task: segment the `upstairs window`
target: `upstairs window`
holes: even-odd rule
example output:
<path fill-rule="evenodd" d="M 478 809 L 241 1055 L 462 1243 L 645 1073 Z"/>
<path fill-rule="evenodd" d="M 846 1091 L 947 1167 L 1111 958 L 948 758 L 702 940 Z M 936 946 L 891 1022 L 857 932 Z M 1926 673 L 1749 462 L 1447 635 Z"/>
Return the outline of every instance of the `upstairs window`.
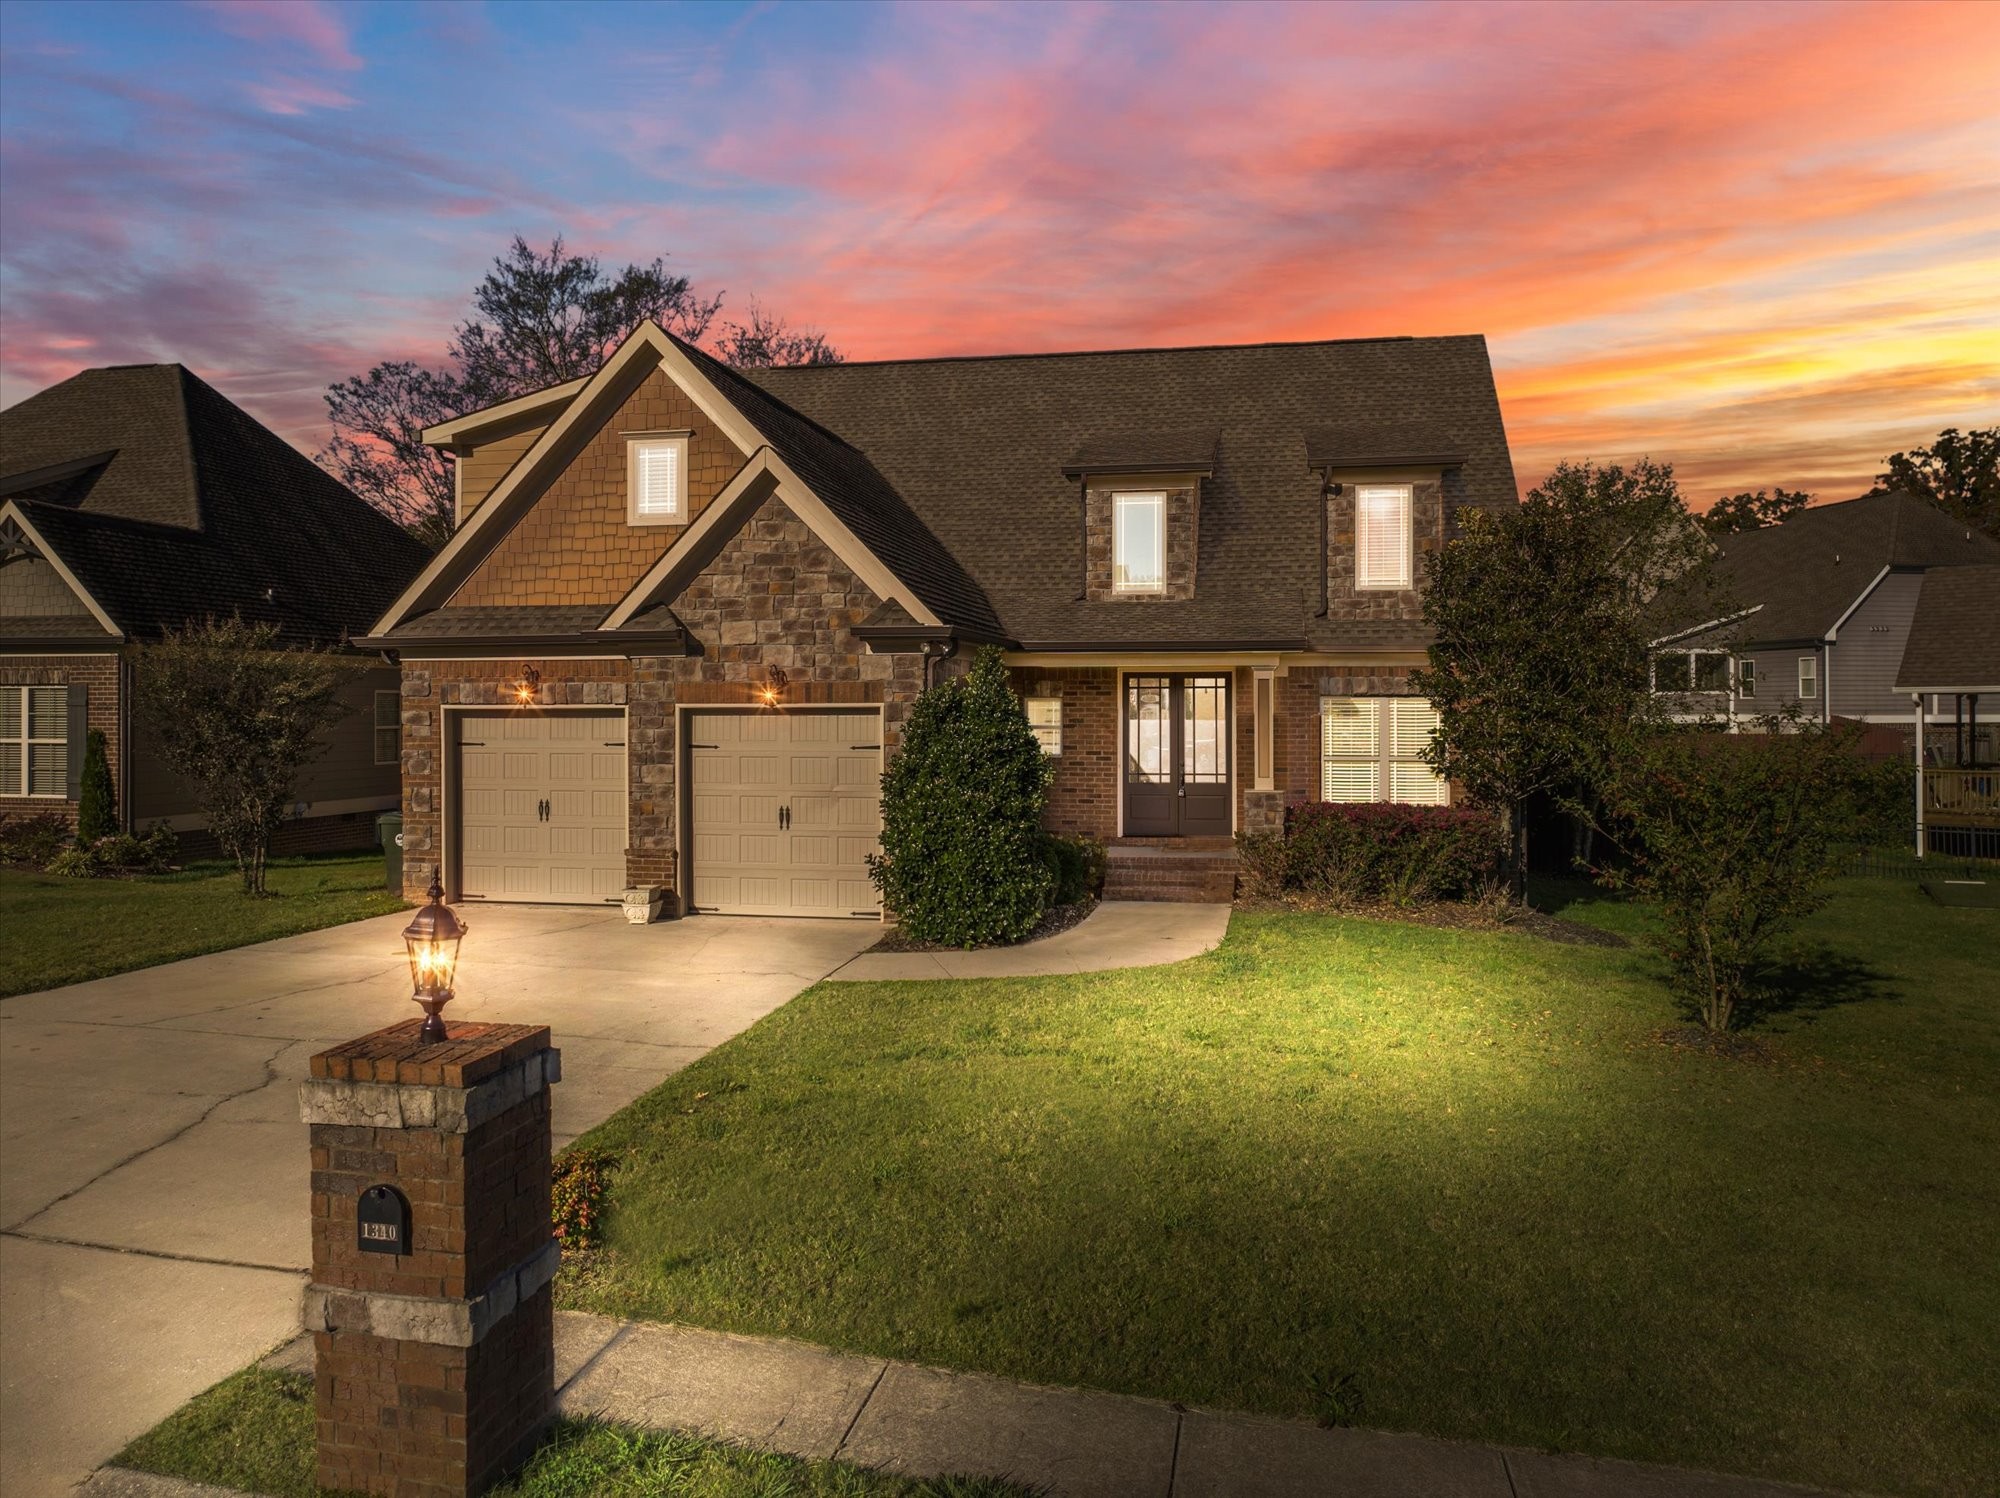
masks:
<path fill-rule="evenodd" d="M 628 438 L 628 522 L 634 525 L 677 524 L 685 519 L 685 492 L 688 445 L 687 434 L 665 434 Z"/>
<path fill-rule="evenodd" d="M 63 798 L 68 792 L 69 720 L 68 689 L 63 686 L 0 686 L 0 795 Z"/>
<path fill-rule="evenodd" d="M 1164 590 L 1165 492 L 1115 493 L 1113 507 L 1113 592 L 1134 594 L 1157 593 Z"/>
<path fill-rule="evenodd" d="M 1412 542 L 1412 487 L 1408 485 L 1363 485 L 1356 491 L 1356 587 L 1362 589 L 1410 589 L 1413 585 Z"/>
<path fill-rule="evenodd" d="M 1449 801 L 1449 786 L 1422 758 L 1439 721 L 1431 702 L 1421 697 L 1330 697 L 1322 699 L 1322 799 L 1337 802 L 1392 802 L 1441 806 Z"/>

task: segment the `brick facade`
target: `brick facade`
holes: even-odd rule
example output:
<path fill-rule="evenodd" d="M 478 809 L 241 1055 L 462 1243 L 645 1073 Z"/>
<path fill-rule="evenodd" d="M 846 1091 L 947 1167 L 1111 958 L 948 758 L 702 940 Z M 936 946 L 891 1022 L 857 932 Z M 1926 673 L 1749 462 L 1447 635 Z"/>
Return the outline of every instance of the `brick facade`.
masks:
<path fill-rule="evenodd" d="M 1059 697 L 1062 702 L 1062 746 L 1043 821 L 1050 830 L 1065 836 L 1088 837 L 1103 841 L 1115 834 L 1120 773 L 1118 673 L 1115 668 L 1031 668 L 1014 668 L 1010 674 L 1015 691 L 1024 697 Z"/>
<path fill-rule="evenodd" d="M 584 446 L 550 487 L 450 600 L 456 605 L 615 605 L 739 470 L 746 458 L 663 370 L 656 369 Z M 680 525 L 628 525 L 627 433 L 644 431 L 691 431 L 686 489 L 687 513 Z"/>
<path fill-rule="evenodd" d="M 1086 597 L 1093 602 L 1111 599 L 1134 602 L 1192 599 L 1195 595 L 1199 534 L 1200 484 L 1161 488 L 1135 482 L 1086 489 L 1085 506 Z M 1118 593 L 1114 587 L 1114 493 L 1165 492 L 1164 589 L 1155 593 Z"/>
<path fill-rule="evenodd" d="M 104 732 L 112 784 L 118 788 L 118 811 L 122 823 L 127 812 L 122 769 L 121 701 L 121 659 L 113 653 L 100 656 L 0 656 L 0 686 L 48 685 L 79 686 L 88 691 L 87 726 Z M 79 806 L 70 799 L 0 795 L 0 817 L 55 815 L 74 823 Z"/>
<path fill-rule="evenodd" d="M 1446 508 L 1441 481 L 1433 479 L 1412 482 L 1412 587 L 1408 589 L 1363 589 L 1356 587 L 1356 484 L 1343 481 L 1340 494 L 1326 497 L 1328 617 L 1341 620 L 1418 621 L 1422 616 L 1422 598 L 1426 558 L 1442 548 L 1446 535 Z"/>

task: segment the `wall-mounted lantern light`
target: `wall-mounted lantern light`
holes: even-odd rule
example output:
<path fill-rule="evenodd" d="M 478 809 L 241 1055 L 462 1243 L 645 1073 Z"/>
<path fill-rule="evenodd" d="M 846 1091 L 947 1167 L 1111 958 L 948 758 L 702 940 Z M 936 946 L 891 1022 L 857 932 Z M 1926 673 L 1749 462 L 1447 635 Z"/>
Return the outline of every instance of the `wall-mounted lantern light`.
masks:
<path fill-rule="evenodd" d="M 780 667 L 770 666 L 767 670 L 767 679 L 764 685 L 758 689 L 758 697 L 765 707 L 776 708 L 782 700 L 788 684 L 788 676 Z"/>
<path fill-rule="evenodd" d="M 439 868 L 434 867 L 433 878 L 427 891 L 427 903 L 419 909 L 403 932 L 413 981 L 413 1000 L 425 1010 L 426 1019 L 418 1034 L 423 1041 L 442 1042 L 449 1038 L 440 1013 L 453 996 L 454 977 L 460 942 L 468 929 L 444 902 Z"/>
<path fill-rule="evenodd" d="M 537 693 L 541 680 L 541 673 L 531 665 L 523 664 L 521 675 L 514 688 L 516 702 L 520 705 L 531 705 L 535 702 Z"/>

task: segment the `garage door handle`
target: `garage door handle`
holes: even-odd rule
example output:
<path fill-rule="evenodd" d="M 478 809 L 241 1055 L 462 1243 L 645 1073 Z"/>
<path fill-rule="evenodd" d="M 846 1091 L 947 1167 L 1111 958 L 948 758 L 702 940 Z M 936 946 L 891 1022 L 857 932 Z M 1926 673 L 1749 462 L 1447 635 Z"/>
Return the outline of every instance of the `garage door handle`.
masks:
<path fill-rule="evenodd" d="M 781 806 L 779 810 L 779 830 L 789 830 L 791 813 L 789 806 Z"/>

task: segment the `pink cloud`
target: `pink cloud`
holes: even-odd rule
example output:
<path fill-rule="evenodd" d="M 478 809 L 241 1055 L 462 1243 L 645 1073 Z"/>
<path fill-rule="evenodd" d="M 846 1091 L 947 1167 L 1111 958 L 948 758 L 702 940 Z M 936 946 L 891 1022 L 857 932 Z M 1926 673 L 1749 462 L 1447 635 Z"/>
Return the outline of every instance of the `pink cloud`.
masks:
<path fill-rule="evenodd" d="M 290 75 L 277 75 L 268 81 L 246 85 L 245 92 L 254 103 L 271 113 L 282 115 L 302 115 L 312 109 L 349 108 L 355 103 L 353 96 L 333 87 Z"/>
<path fill-rule="evenodd" d="M 283 49 L 303 49 L 321 66 L 346 72 L 362 68 L 362 60 L 351 48 L 348 30 L 338 13 L 314 0 L 202 0 L 201 8 L 210 13 L 223 30 L 238 38 Z"/>

